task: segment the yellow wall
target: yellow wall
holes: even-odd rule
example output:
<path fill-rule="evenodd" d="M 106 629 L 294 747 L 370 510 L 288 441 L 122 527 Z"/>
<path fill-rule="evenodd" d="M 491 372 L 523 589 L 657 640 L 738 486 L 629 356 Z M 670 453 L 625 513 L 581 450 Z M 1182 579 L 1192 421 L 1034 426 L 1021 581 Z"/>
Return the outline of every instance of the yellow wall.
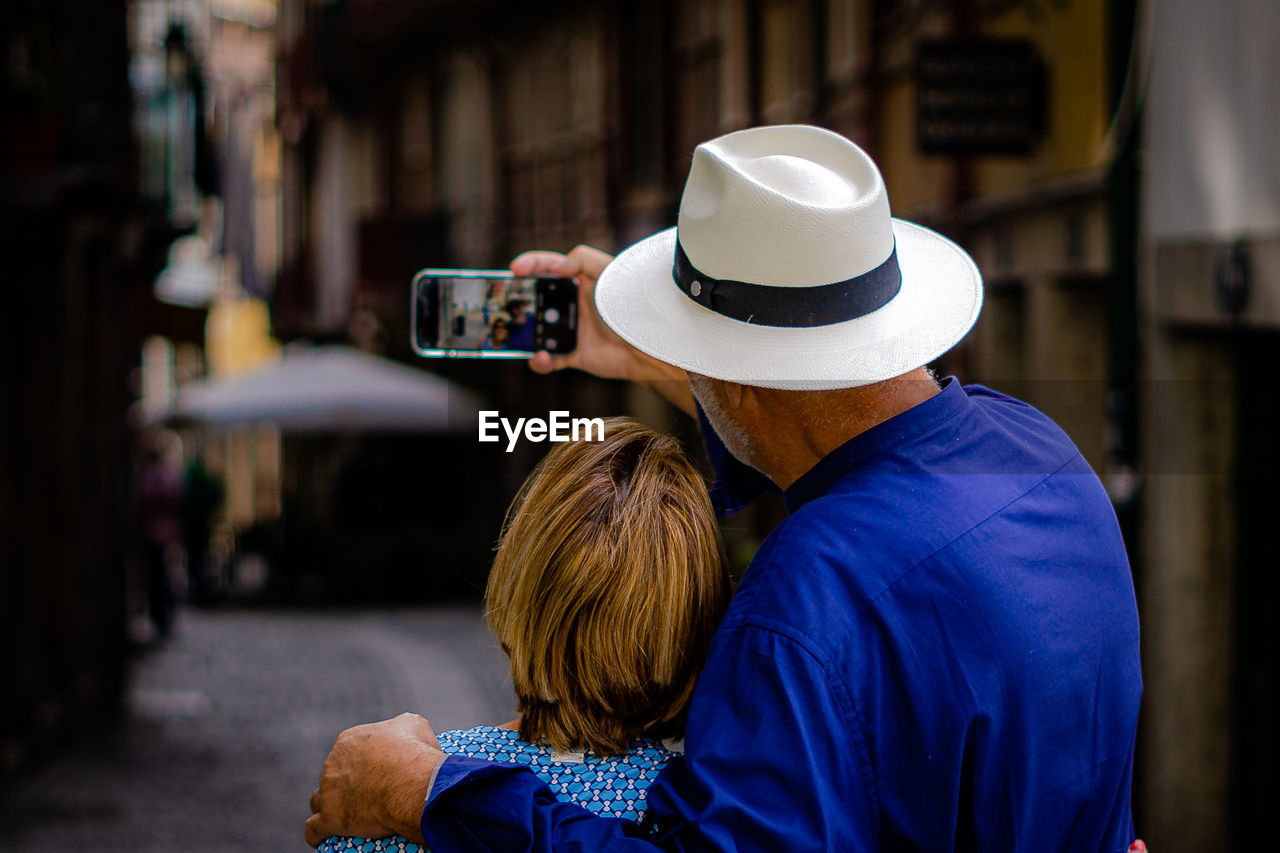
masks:
<path fill-rule="evenodd" d="M 989 21 L 984 30 L 989 37 L 1028 37 L 1035 42 L 1047 68 L 1046 96 L 1047 108 L 1045 135 L 1035 154 L 1027 158 L 979 158 L 975 165 L 975 182 L 979 193 L 1013 190 L 1035 181 L 1069 174 L 1101 165 L 1102 144 L 1110 117 L 1108 112 L 1105 8 L 1101 0 L 1077 0 L 1069 4 L 1037 4 L 1037 19 L 1029 20 L 1025 6 L 1015 7 Z"/>
<path fill-rule="evenodd" d="M 1076 0 L 1069 4 L 1023 3 L 985 19 L 980 30 L 985 37 L 1028 38 L 1035 43 L 1047 69 L 1045 135 L 1032 155 L 1025 157 L 979 157 L 971 159 L 973 188 L 977 196 L 1017 191 L 1043 181 L 1085 171 L 1102 164 L 1102 144 L 1110 117 L 1107 109 L 1105 8 L 1102 0 Z M 883 72 L 888 81 L 883 94 L 878 154 L 896 214 L 929 211 L 947 201 L 953 157 L 921 155 L 916 144 L 916 86 L 913 78 L 915 41 L 922 36 L 945 36 L 948 27 L 943 12 L 926 16 L 908 33 L 892 39 L 883 47 Z"/>
<path fill-rule="evenodd" d="M 208 445 L 210 467 L 225 483 L 224 517 L 235 530 L 242 530 L 261 518 L 272 518 L 279 514 L 280 436 L 273 427 L 233 429 Z M 208 313 L 205 349 L 209 376 L 217 378 L 231 377 L 278 360 L 281 354 L 280 344 L 271 336 L 269 311 L 265 302 L 256 299 L 223 297 L 215 301 Z"/>
<path fill-rule="evenodd" d="M 914 80 L 904 79 L 884 92 L 882 104 L 881 140 L 876 153 L 878 162 L 883 172 L 894 215 L 920 215 L 922 207 L 943 204 L 949 192 L 953 160 L 949 158 L 922 155 L 917 147 L 916 88 Z"/>
<path fill-rule="evenodd" d="M 224 298 L 218 300 L 210 307 L 206 327 L 206 352 L 209 374 L 215 377 L 232 376 L 277 359 L 280 353 L 280 344 L 270 335 L 270 319 L 267 304 L 259 300 L 242 298 Z"/>

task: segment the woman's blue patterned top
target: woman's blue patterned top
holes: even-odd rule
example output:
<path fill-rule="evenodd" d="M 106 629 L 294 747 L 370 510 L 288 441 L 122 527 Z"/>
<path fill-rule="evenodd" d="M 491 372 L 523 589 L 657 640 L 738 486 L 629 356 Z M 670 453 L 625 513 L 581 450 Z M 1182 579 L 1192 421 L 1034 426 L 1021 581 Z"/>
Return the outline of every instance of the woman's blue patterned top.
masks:
<path fill-rule="evenodd" d="M 576 803 L 596 814 L 639 821 L 644 816 L 646 789 L 680 747 L 646 739 L 638 740 L 628 753 L 618 757 L 602 758 L 589 753 L 555 753 L 545 745 L 533 745 L 521 739 L 516 731 L 481 725 L 472 729 L 442 732 L 437 736 L 443 751 L 504 763 L 525 765 L 548 784 L 559 800 Z M 316 848 L 319 853 L 423 853 L 425 848 L 400 836 L 373 839 L 333 836 Z"/>

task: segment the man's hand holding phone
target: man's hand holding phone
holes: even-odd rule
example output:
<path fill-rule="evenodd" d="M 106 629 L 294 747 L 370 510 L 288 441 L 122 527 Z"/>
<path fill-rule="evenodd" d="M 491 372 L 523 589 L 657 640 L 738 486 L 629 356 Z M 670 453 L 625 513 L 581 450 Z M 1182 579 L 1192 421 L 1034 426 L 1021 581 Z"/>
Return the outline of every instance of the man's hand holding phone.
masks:
<path fill-rule="evenodd" d="M 534 250 L 516 257 L 507 271 L 425 269 L 415 276 L 412 291 L 411 342 L 415 351 L 424 357 L 527 358 L 534 372 L 545 374 L 571 367 L 605 378 L 630 380 L 651 389 L 691 415 L 696 413 L 686 371 L 655 359 L 631 346 L 606 326 L 596 310 L 594 295 L 597 278 L 614 258 L 603 251 L 581 245 L 566 254 Z"/>
<path fill-rule="evenodd" d="M 511 262 L 511 272 L 517 276 L 549 275 L 575 279 L 578 285 L 577 346 L 572 352 L 558 356 L 541 350 L 530 359 L 530 367 L 536 372 L 544 374 L 567 368 L 576 368 L 600 377 L 631 380 L 658 393 L 691 416 L 696 413 L 686 371 L 653 358 L 634 348 L 605 325 L 595 308 L 594 293 L 596 280 L 613 258 L 609 254 L 589 246 L 578 246 L 567 254 L 542 251 L 522 253 Z"/>

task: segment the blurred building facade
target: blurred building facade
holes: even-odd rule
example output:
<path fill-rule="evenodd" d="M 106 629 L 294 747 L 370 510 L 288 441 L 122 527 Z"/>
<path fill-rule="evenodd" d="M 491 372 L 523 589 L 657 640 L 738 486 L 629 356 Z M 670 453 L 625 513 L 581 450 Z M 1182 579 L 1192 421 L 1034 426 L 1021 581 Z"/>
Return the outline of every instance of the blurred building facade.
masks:
<path fill-rule="evenodd" d="M 408 361 L 408 278 L 421 266 L 500 267 L 521 250 L 590 244 L 613 252 L 673 222 L 694 145 L 723 132 L 762 123 L 807 122 L 828 126 L 864 145 L 882 166 L 896 214 L 942 230 L 972 252 L 988 282 L 983 316 L 967 341 L 937 366 L 1023 397 L 1062 422 L 1108 486 L 1131 548 L 1144 625 L 1146 692 L 1135 801 L 1140 833 L 1161 850 L 1204 850 L 1262 841 L 1276 755 L 1277 678 L 1273 536 L 1280 390 L 1267 361 L 1280 339 L 1280 184 L 1272 151 L 1280 129 L 1269 82 L 1280 76 L 1275 4 L 1238 0 L 677 0 L 537 3 L 424 0 L 134 0 L 133 54 L 122 7 L 77 0 L 64 4 L 10 3 L 3 238 L 14 284 L 2 321 L 6 351 L 0 520 L 5 610 L 22 616 L 6 621 L 5 648 L 36 649 L 3 663 L 0 726 L 6 768 L 22 753 L 14 732 L 53 731 L 70 711 L 111 693 L 122 671 L 123 509 L 130 487 L 124 413 L 132 399 L 127 380 L 149 333 L 170 341 L 160 360 L 199 373 L 246 351 L 232 316 L 266 319 L 244 296 L 269 302 L 271 330 L 283 340 L 341 340 Z M 475 460 L 462 442 L 434 451 L 343 443 L 337 451 L 286 439 L 282 502 L 319 492 L 341 502 L 335 459 L 372 454 L 358 516 L 384 517 L 406 502 L 378 484 L 410 468 L 440 516 L 495 534 L 501 507 L 542 449 L 525 442 L 511 458 Z M 689 426 L 647 393 L 580 376 L 532 377 L 522 365 L 431 364 L 431 368 L 486 392 L 514 413 L 637 414 L 661 426 Z M 198 184 L 196 140 L 176 154 L 171 128 L 195 117 L 196 92 L 168 84 L 177 7 L 189 56 L 205 64 L 210 135 L 223 150 L 219 216 L 191 215 L 187 183 Z M 208 314 L 151 298 L 169 241 L 184 227 L 205 241 L 226 298 Z M 247 466 L 260 439 L 241 435 L 212 452 L 214 464 Z M 494 480 L 489 502 L 458 506 L 450 491 L 467 476 Z M 257 521 L 258 487 L 243 479 L 231 489 L 241 522 Z M 777 509 L 764 509 L 744 524 L 765 530 Z M 129 128 L 131 67 L 137 130 Z"/>
<path fill-rule="evenodd" d="M 183 443 L 146 425 L 173 397 L 177 385 L 206 373 L 206 339 L 212 331 L 212 368 L 234 368 L 256 351 L 244 345 L 247 330 L 266 337 L 266 305 L 246 297 L 264 295 L 275 275 L 278 168 L 270 169 L 274 120 L 274 3 L 267 0 L 141 0 L 73 3 L 16 2 L 0 13 L 5 56 L 0 153 L 0 238 L 3 242 L 5 308 L 0 314 L 6 356 L 0 377 L 0 605 L 5 611 L 0 670 L 0 783 L 58 738 L 113 716 L 141 617 L 145 622 L 139 486 L 147 450 L 163 447 L 179 469 Z M 239 446 L 229 438 L 211 454 L 237 487 L 247 465 L 234 464 Z M 228 315 L 261 317 L 257 328 L 220 329 Z M 236 490 L 240 505 L 256 506 L 252 486 Z"/>
<path fill-rule="evenodd" d="M 1273 82 L 1280 78 L 1280 5 L 1234 0 L 1212 11 L 1187 0 L 1155 2 L 1141 37 L 1149 73 L 1142 118 L 1138 315 L 1142 346 L 1141 418 L 1143 607 L 1148 697 L 1144 746 L 1148 813 L 1181 850 L 1222 848 L 1226 837 L 1238 844 L 1268 844 L 1276 785 L 1271 772 L 1280 758 L 1280 643 L 1274 617 L 1280 549 L 1273 531 L 1280 509 L 1275 483 L 1280 467 L 1280 381 L 1272 365 L 1280 342 L 1280 158 L 1276 157 L 1280 109 Z"/>
<path fill-rule="evenodd" d="M 70 0 L 64 3 L 15 2 L 2 11 L 4 55 L 0 140 L 0 254 L 4 257 L 0 384 L 0 648 L 0 780 L 6 780 L 34 752 L 109 715 L 121 691 L 126 659 L 126 576 L 134 536 L 135 446 L 126 416 L 137 395 L 132 387 L 146 330 L 162 329 L 175 338 L 201 335 L 202 317 L 156 303 L 150 286 L 163 265 L 169 243 L 187 225 L 170 218 L 164 185 L 153 196 L 142 178 L 134 129 L 129 71 L 130 45 L 125 4 Z"/>
<path fill-rule="evenodd" d="M 272 336 L 266 304 L 278 271 L 280 216 L 279 148 L 275 120 L 276 4 L 271 0 L 133 0 L 130 6 L 132 76 L 144 186 L 177 184 L 169 194 L 171 215 L 189 220 L 191 232 L 175 242 L 155 285 L 157 299 L 197 310 L 202 321 L 193 340 L 176 340 L 154 328 L 143 351 L 143 373 L 156 379 L 145 383 L 141 402 L 145 418 L 155 420 L 173 403 L 186 383 L 207 377 L 228 378 L 280 358 L 280 346 Z M 225 488 L 225 500 L 216 515 L 212 572 L 227 574 L 236 532 L 280 515 L 280 439 L 273 429 L 247 427 L 207 435 L 198 429 L 182 430 L 182 451 L 188 462 L 197 458 Z M 189 151 L 173 149 L 171 127 L 186 121 L 194 126 Z M 189 85 L 176 97 L 162 79 L 173 76 L 173 66 L 184 68 Z M 193 177 L 183 181 L 180 167 L 194 155 Z"/>

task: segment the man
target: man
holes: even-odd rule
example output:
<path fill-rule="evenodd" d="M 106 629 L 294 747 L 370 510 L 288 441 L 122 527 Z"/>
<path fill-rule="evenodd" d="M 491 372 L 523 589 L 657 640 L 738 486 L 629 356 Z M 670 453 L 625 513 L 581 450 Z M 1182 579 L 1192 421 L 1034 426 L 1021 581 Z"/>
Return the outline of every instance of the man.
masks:
<path fill-rule="evenodd" d="M 1129 792 L 1140 684 L 1137 619 L 1131 579 L 1114 515 L 1099 482 L 1064 433 L 1031 407 L 980 387 L 938 386 L 924 366 L 964 337 L 981 307 L 981 279 L 967 254 L 935 233 L 890 217 L 883 182 L 872 160 L 841 136 L 812 127 L 769 127 L 734 133 L 697 148 L 675 228 L 644 240 L 612 261 L 594 250 L 521 256 L 512 270 L 578 276 L 583 293 L 579 351 L 567 357 L 535 356 L 535 371 L 571 366 L 650 385 L 700 415 L 725 509 L 762 487 L 760 473 L 784 493 L 790 513 L 754 557 L 717 634 L 689 710 L 685 761 L 670 767 L 649 790 L 647 825 L 604 820 L 554 799 L 527 770 L 442 755 L 426 720 L 408 715 L 343 733 L 326 763 L 306 832 L 312 842 L 330 833 L 423 835 L 437 853 L 454 850 L 1125 850 L 1133 839 Z"/>
<path fill-rule="evenodd" d="M 535 328 L 535 321 L 528 302 L 514 297 L 506 302 L 505 308 L 510 317 L 511 331 L 508 349 L 528 351 L 533 351 L 535 344 L 534 336 Z"/>

